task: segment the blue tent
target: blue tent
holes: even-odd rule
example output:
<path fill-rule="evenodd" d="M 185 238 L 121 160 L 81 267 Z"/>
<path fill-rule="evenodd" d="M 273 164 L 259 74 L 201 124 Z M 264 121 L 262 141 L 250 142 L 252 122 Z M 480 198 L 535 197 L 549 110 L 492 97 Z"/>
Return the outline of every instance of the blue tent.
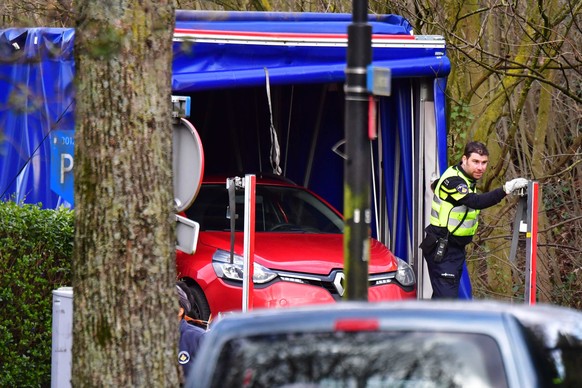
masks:
<path fill-rule="evenodd" d="M 340 155 L 343 136 L 343 85 L 346 63 L 347 27 L 351 22 L 350 14 L 177 11 L 176 17 L 172 86 L 173 94 L 192 96 L 192 121 L 200 133 L 207 157 L 206 164 L 209 173 L 254 172 L 268 170 L 269 137 L 266 131 L 273 122 L 279 135 L 284 172 L 290 178 L 311 188 L 341 210 L 343 199 L 343 160 Z M 390 68 L 392 76 L 392 96 L 377 98 L 378 139 L 372 143 L 374 234 L 400 257 L 417 263 L 420 289 L 423 285 L 423 260 L 419 258 L 418 244 L 430 210 L 430 177 L 446 168 L 445 86 L 450 67 L 444 39 L 439 36 L 415 36 L 409 23 L 403 17 L 392 15 L 370 15 L 373 66 Z M 74 63 L 72 54 L 74 34 L 72 29 L 31 28 L 0 30 L 0 198 L 41 204 L 46 207 L 73 206 L 72 185 L 74 112 Z M 470 294 L 470 284 L 465 280 L 465 292 Z"/>

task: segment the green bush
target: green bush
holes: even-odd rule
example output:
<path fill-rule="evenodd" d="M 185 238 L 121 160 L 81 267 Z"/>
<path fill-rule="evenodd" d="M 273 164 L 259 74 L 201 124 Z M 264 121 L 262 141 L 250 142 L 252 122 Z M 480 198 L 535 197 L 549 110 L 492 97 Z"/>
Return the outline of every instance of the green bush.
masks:
<path fill-rule="evenodd" d="M 0 387 L 39 387 L 50 386 L 51 370 L 52 310 L 52 291 L 62 286 L 70 286 L 72 281 L 71 267 L 74 236 L 74 220 L 72 211 L 64 208 L 56 210 L 46 210 L 36 205 L 20 204 L 0 201 Z"/>

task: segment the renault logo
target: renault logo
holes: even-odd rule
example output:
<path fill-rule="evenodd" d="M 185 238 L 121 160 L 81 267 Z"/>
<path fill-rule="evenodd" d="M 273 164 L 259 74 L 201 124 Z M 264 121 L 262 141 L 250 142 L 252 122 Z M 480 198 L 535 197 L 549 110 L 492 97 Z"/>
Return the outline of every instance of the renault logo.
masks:
<path fill-rule="evenodd" d="M 333 284 L 337 291 L 340 296 L 343 296 L 345 290 L 344 286 L 345 276 L 343 272 L 338 272 L 337 274 L 336 272 L 333 282 Z"/>

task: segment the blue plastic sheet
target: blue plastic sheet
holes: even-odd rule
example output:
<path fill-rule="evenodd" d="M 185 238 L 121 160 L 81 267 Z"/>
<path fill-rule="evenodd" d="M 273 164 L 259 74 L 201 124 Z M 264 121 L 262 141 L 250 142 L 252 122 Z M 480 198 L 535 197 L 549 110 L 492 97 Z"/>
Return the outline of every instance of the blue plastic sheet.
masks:
<path fill-rule="evenodd" d="M 339 82 L 345 79 L 346 46 L 329 46 L 315 43 L 311 45 L 293 44 L 252 44 L 248 41 L 240 43 L 246 34 L 251 38 L 261 36 L 266 38 L 291 35 L 305 37 L 346 35 L 348 26 L 351 22 L 351 14 L 227 12 L 177 12 L 176 30 L 185 34 L 206 31 L 232 32 L 238 40 L 234 39 L 227 44 L 219 44 L 185 38 L 185 42 L 174 42 L 173 91 L 186 92 L 223 87 L 263 85 L 265 77 L 264 69 L 268 67 L 271 84 L 327 82 Z M 450 70 L 450 63 L 442 48 L 430 47 L 418 44 L 399 47 L 373 47 L 372 57 L 374 66 L 390 67 L 394 78 L 446 76 Z M 394 15 L 378 15 L 369 17 L 373 36 L 387 36 L 411 38 L 411 26 L 404 18 Z"/>
<path fill-rule="evenodd" d="M 0 198 L 42 204 L 46 207 L 52 208 L 62 205 L 71 206 L 73 199 L 68 156 L 67 131 L 74 130 L 74 72 L 73 49 L 74 29 L 31 28 L 0 30 Z M 174 93 L 187 93 L 210 89 L 264 85 L 266 68 L 268 67 L 271 85 L 340 82 L 345 78 L 346 46 L 236 44 L 175 41 L 172 84 Z M 308 37 L 346 34 L 351 18 L 351 14 L 177 11 L 176 31 L 187 32 L 206 31 L 235 32 L 240 35 L 269 35 L 292 34 Z M 419 47 L 373 48 L 373 65 L 391 68 L 393 78 L 422 77 L 446 77 L 451 68 L 443 47 Z M 410 37 L 412 28 L 404 18 L 394 15 L 371 15 L 369 21 L 374 35 Z"/>
<path fill-rule="evenodd" d="M 74 71 L 73 50 L 73 29 L 30 28 L 22 29 L 0 30 L 0 198 L 33 203 L 41 203 L 48 208 L 53 208 L 67 204 L 65 199 L 51 188 L 50 160 L 51 136 L 52 131 L 74 129 L 73 88 Z"/>

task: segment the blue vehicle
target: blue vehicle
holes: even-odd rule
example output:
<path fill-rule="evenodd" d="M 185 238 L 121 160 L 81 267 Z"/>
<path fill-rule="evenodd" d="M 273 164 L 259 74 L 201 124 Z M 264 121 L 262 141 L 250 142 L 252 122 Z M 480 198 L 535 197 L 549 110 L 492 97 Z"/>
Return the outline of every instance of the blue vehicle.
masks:
<path fill-rule="evenodd" d="M 196 358 L 191 377 L 186 384 L 187 388 L 237 387 L 493 387 L 498 388 L 577 387 L 582 385 L 582 312 L 562 307 L 538 305 L 530 306 L 478 301 L 412 301 L 377 304 L 350 302 L 314 307 L 277 310 L 257 310 L 244 314 L 233 314 L 225 316 L 212 325 Z"/>

